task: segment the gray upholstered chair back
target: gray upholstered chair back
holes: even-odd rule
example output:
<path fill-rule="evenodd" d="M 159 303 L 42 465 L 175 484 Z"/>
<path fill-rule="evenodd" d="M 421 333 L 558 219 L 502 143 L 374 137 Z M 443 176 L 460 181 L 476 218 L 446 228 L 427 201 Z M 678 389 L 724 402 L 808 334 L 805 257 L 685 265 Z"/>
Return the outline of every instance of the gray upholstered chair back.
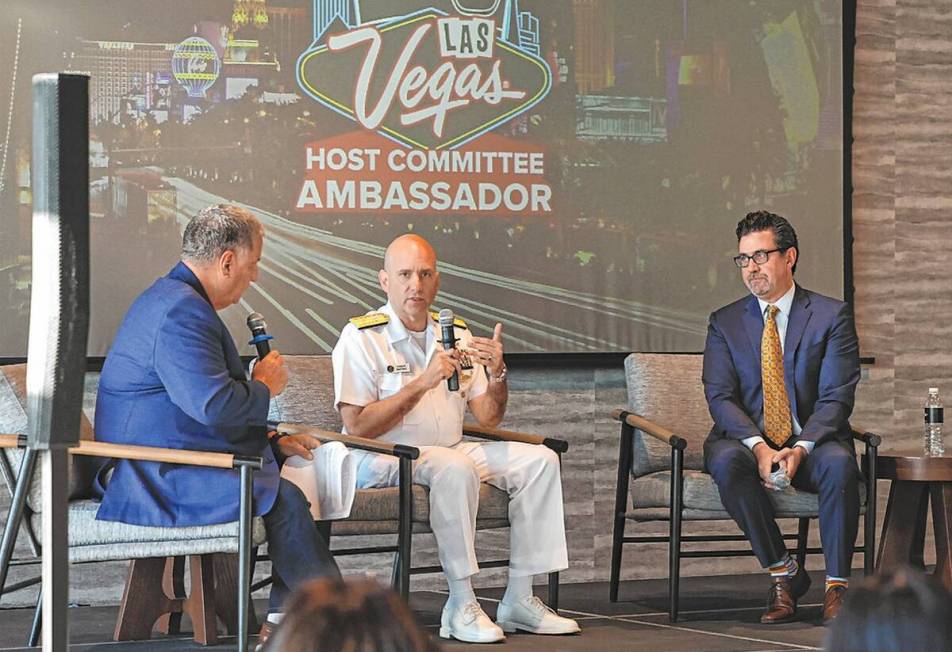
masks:
<path fill-rule="evenodd" d="M 9 434 L 27 434 L 26 391 L 26 364 L 0 366 L 0 433 Z M 69 489 L 70 498 L 81 498 L 89 495 L 99 463 L 99 459 L 83 456 L 72 456 L 70 466 Z M 99 373 L 87 373 L 85 379 L 83 412 L 80 424 L 80 439 L 91 440 L 95 438 L 91 419 L 95 408 L 95 398 L 99 377 Z M 36 472 L 27 500 L 30 509 L 39 513 L 41 506 L 41 474 Z M 15 478 L 19 472 L 20 463 L 22 459 L 22 451 L 14 448 L 0 450 L 10 464 Z"/>
<path fill-rule="evenodd" d="M 272 399 L 269 416 L 269 420 L 293 423 L 303 423 L 327 430 L 339 432 L 342 426 L 340 415 L 334 408 L 334 382 L 331 355 L 288 355 L 284 357 L 290 377 L 284 393 Z"/>
<path fill-rule="evenodd" d="M 713 424 L 704 395 L 701 377 L 703 356 L 699 354 L 661 354 L 633 353 L 625 359 L 626 382 L 628 395 L 628 409 L 668 429 L 688 442 L 684 459 L 684 469 L 703 470 L 703 443 Z M 670 468 L 671 447 L 637 430 L 634 436 L 632 473 L 635 477 Z"/>

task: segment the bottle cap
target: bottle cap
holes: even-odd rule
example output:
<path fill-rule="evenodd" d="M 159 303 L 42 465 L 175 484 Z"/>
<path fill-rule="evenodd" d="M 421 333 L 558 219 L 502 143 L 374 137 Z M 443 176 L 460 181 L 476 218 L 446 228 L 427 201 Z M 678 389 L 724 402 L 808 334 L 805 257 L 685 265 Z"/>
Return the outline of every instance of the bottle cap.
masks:
<path fill-rule="evenodd" d="M 930 387 L 928 391 L 930 392 L 928 393 L 938 393 L 939 389 L 936 387 Z"/>

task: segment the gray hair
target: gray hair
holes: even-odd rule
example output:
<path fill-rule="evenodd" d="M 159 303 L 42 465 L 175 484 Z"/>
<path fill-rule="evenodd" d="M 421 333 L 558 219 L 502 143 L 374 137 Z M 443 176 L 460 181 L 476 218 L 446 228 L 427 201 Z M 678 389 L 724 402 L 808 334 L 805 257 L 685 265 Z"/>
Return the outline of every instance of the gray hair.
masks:
<path fill-rule="evenodd" d="M 222 204 L 207 207 L 199 211 L 190 221 L 184 230 L 181 256 L 183 260 L 200 264 L 207 264 L 216 260 L 227 250 L 235 251 L 242 248 L 252 250 L 255 244 L 255 237 L 263 237 L 264 229 L 258 219 L 251 212 L 234 205 Z"/>

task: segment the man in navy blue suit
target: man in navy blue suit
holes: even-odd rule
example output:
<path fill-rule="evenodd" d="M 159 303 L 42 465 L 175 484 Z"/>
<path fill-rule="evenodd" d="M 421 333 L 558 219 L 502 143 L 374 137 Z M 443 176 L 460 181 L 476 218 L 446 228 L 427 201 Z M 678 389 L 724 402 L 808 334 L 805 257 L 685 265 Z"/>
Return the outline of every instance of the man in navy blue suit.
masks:
<path fill-rule="evenodd" d="M 715 311 L 710 318 L 704 356 L 703 383 L 714 426 L 704 445 L 705 463 L 719 490 L 723 505 L 749 539 L 755 555 L 772 576 L 767 608 L 760 620 L 764 623 L 785 622 L 795 618 L 797 601 L 809 587 L 810 577 L 790 556 L 777 525 L 768 492 L 780 489 L 784 480 L 772 476 L 772 470 L 783 470 L 795 488 L 819 493 L 819 521 L 827 574 L 823 614 L 824 623 L 835 617 L 847 587 L 858 524 L 860 477 L 848 422 L 860 373 L 857 337 L 848 304 L 801 288 L 793 281 L 799 252 L 796 233 L 786 218 L 764 211 L 750 213 L 737 224 L 738 252 L 734 260 L 751 295 Z"/>
<path fill-rule="evenodd" d="M 237 302 L 256 277 L 265 234 L 262 225 L 251 213 L 236 206 L 221 205 L 204 208 L 188 224 L 183 235 L 182 260 L 165 277 L 159 279 L 133 302 L 114 339 L 101 373 L 95 416 L 96 439 L 109 442 L 256 455 L 264 457 L 264 468 L 254 476 L 254 513 L 264 517 L 274 580 L 263 638 L 280 618 L 282 606 L 290 591 L 302 581 L 322 575 L 339 576 L 338 569 L 310 515 L 309 506 L 299 488 L 279 477 L 278 461 L 295 454 L 310 458 L 318 440 L 304 435 L 268 437 L 267 420 L 270 397 L 281 394 L 287 382 L 287 371 L 280 353 L 274 350 L 255 365 L 250 381 L 245 374 L 236 346 L 217 312 Z M 238 520 L 239 480 L 235 470 L 128 460 L 116 461 L 110 480 L 99 483 L 103 496 L 97 519 L 153 526 L 198 526 Z"/>

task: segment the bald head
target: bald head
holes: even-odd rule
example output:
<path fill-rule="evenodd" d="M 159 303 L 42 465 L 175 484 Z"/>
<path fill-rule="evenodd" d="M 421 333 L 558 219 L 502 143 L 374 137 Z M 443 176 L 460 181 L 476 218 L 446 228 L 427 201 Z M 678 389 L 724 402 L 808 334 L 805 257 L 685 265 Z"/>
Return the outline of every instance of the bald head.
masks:
<path fill-rule="evenodd" d="M 380 271 L 378 276 L 381 287 L 386 292 L 391 307 L 406 327 L 411 330 L 420 331 L 426 328 L 429 308 L 437 293 L 439 286 L 439 275 L 436 268 L 436 253 L 430 244 L 422 237 L 412 234 L 405 234 L 392 241 L 385 252 L 384 269 Z"/>
<path fill-rule="evenodd" d="M 423 237 L 413 234 L 404 234 L 394 239 L 386 249 L 384 257 L 384 270 L 392 269 L 393 260 L 402 258 L 408 254 L 417 253 L 424 257 L 431 258 L 435 269 L 436 257 L 436 253 L 432 246 Z"/>

